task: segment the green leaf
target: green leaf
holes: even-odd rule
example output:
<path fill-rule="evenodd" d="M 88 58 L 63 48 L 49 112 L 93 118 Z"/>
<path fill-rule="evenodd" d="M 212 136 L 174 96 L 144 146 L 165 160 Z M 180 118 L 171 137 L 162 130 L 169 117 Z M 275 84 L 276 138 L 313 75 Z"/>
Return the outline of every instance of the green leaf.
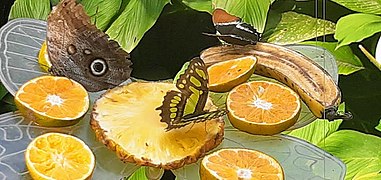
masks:
<path fill-rule="evenodd" d="M 375 14 L 381 14 L 381 0 L 331 0 L 351 10 L 364 13 Z"/>
<path fill-rule="evenodd" d="M 103 31 L 109 26 L 111 21 L 113 18 L 118 12 L 121 6 L 122 0 L 105 1 L 103 0 L 82 0 L 81 3 L 85 7 L 86 13 L 90 16 L 93 23 L 96 22 L 96 26 Z"/>
<path fill-rule="evenodd" d="M 335 29 L 335 24 L 332 22 L 326 20 L 314 18 L 310 16 L 290 11 L 288 12 L 282 13 L 280 21 L 274 29 L 271 29 L 272 33 L 266 37 L 263 38 L 270 42 L 283 45 L 286 44 L 290 44 L 302 42 L 302 41 L 329 34 L 333 34 Z"/>
<path fill-rule="evenodd" d="M 10 93 L 6 93 L 6 95 L 1 99 L 0 104 L 0 114 L 7 112 L 14 111 L 18 110 L 17 109 L 14 103 L 14 98 Z"/>
<path fill-rule="evenodd" d="M 3 99 L 3 98 L 8 92 L 2 83 L 0 81 L 0 100 Z"/>
<path fill-rule="evenodd" d="M 322 148 L 328 152 L 339 158 L 345 163 L 347 167 L 347 171 L 345 179 L 367 180 L 370 179 L 381 179 L 381 138 L 371 135 L 364 134 L 356 131 L 348 130 L 341 130 L 333 133 L 324 140 L 317 145 Z"/>
<path fill-rule="evenodd" d="M 46 20 L 47 17 L 51 10 L 50 5 L 50 0 L 16 0 L 12 6 L 10 11 L 9 18 L 9 19 L 22 18 L 30 18 L 37 19 Z"/>
<path fill-rule="evenodd" d="M 207 12 L 212 13 L 213 10 L 212 5 L 212 1 L 210 0 L 183 0 L 182 2 L 186 5 L 191 8 L 199 11 L 203 11 Z"/>
<path fill-rule="evenodd" d="M 141 167 L 133 173 L 128 179 L 129 180 L 148 180 L 148 179 L 145 174 L 145 168 L 143 167 Z"/>
<path fill-rule="evenodd" d="M 326 49 L 332 54 L 333 54 L 336 60 L 338 67 L 338 73 L 344 75 L 348 75 L 357 71 L 364 69 L 363 65 L 360 60 L 353 52 L 349 46 L 343 46 L 337 49 L 336 50 L 337 42 L 331 42 L 311 41 L 306 41 L 301 43 L 302 44 L 308 44 L 313 45 L 320 46 Z"/>
<path fill-rule="evenodd" d="M 359 42 L 366 38 L 371 36 L 376 33 L 381 31 L 381 17 L 376 15 L 368 14 L 358 13 L 356 14 L 351 14 L 343 17 L 339 19 L 337 23 L 336 30 L 334 37 L 336 39 L 339 41 L 339 45 L 336 47 L 338 48 L 342 46 L 347 45 L 353 42 Z"/>
<path fill-rule="evenodd" d="M 216 7 L 214 8 L 220 8 L 224 9 L 229 13 L 242 18 L 243 21 L 252 25 L 260 32 L 262 33 L 264 30 L 266 22 L 267 15 L 270 5 L 273 1 L 267 0 L 229 0 L 231 1 L 225 0 L 212 0 L 212 4 Z"/>
<path fill-rule="evenodd" d="M 337 120 L 330 122 L 327 120 L 318 119 L 306 126 L 289 132 L 286 132 L 287 135 L 290 135 L 307 141 L 315 145 L 319 144 L 322 141 L 331 134 L 337 131 L 342 121 L 343 120 Z"/>
<path fill-rule="evenodd" d="M 119 42 L 122 48 L 128 52 L 131 52 L 136 46 L 142 38 L 146 31 L 148 31 L 154 24 L 158 18 L 165 5 L 170 2 L 167 0 L 131 0 L 126 7 L 120 16 L 114 21 L 110 27 L 106 32 L 111 38 Z"/>
<path fill-rule="evenodd" d="M 16 107 L 14 102 L 14 98 L 12 94 L 8 93 L 2 98 L 2 102 L 9 105 Z"/>
<path fill-rule="evenodd" d="M 52 5 L 53 6 L 57 5 L 60 1 L 61 0 L 50 0 Z M 77 2 L 79 2 L 78 0 Z"/>
<path fill-rule="evenodd" d="M 214 105 L 217 106 L 217 107 L 222 109 L 226 107 L 226 101 L 228 93 L 221 93 L 209 92 L 209 95 Z"/>
<path fill-rule="evenodd" d="M 190 62 L 188 61 L 189 62 L 185 62 L 180 70 L 175 76 L 173 80 L 173 82 L 175 85 L 181 74 L 184 74 L 185 71 L 189 65 Z"/>
<path fill-rule="evenodd" d="M 1 106 L 0 110 L 0 114 L 6 113 L 9 112 L 13 112 L 17 110 L 17 108 L 13 105 L 8 104 L 1 101 L 0 102 L 0 108 Z"/>
<path fill-rule="evenodd" d="M 312 123 L 306 126 L 292 131 L 286 132 L 286 134 L 303 139 L 315 145 L 319 144 L 321 142 L 330 135 L 338 130 L 339 127 L 343 120 L 339 120 L 331 121 L 321 119 L 317 119 Z M 343 112 L 345 112 L 345 103 L 339 104 L 338 111 Z"/>
<path fill-rule="evenodd" d="M 379 122 L 379 124 L 374 128 L 377 130 L 381 132 L 381 118 Z"/>

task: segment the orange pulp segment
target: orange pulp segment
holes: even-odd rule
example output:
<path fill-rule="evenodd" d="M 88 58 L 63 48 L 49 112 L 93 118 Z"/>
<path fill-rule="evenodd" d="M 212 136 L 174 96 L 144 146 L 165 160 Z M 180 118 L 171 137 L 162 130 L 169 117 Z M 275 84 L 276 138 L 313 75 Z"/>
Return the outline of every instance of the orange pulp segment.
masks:
<path fill-rule="evenodd" d="M 95 158 L 89 147 L 81 140 L 73 136 L 59 133 L 48 133 L 37 137 L 29 144 L 26 150 L 25 157 L 27 167 L 33 179 L 46 179 L 71 180 L 90 179 L 95 166 Z"/>
<path fill-rule="evenodd" d="M 87 111 L 89 107 L 89 98 L 87 92 L 82 85 L 72 80 L 65 77 L 49 76 L 42 76 L 31 80 L 24 84 L 17 92 L 15 96 L 16 104 L 20 110 L 26 117 L 31 119 L 42 125 L 51 126 L 59 126 L 67 124 L 67 125 L 75 123 L 71 120 L 75 120 L 83 116 Z"/>
<path fill-rule="evenodd" d="M 226 92 L 230 90 L 236 86 L 248 80 L 253 73 L 255 69 L 255 67 L 257 60 L 254 56 L 247 56 L 245 57 L 239 58 L 226 61 L 219 62 L 208 67 L 207 71 L 209 76 L 209 87 L 211 91 L 220 92 Z"/>
<path fill-rule="evenodd" d="M 258 151 L 246 149 L 221 149 L 208 155 L 203 159 L 201 163 L 200 174 L 202 180 L 227 179 L 244 179 L 267 180 L 279 180 L 284 179 L 284 173 L 282 168 L 280 164 L 272 157 L 268 155 Z"/>
<path fill-rule="evenodd" d="M 301 108 L 300 98 L 294 91 L 286 86 L 280 84 L 264 81 L 254 81 L 239 85 L 228 93 L 227 103 L 228 117 L 233 126 L 240 130 L 254 134 L 270 135 L 279 133 L 293 125 L 295 123 L 299 116 Z"/>

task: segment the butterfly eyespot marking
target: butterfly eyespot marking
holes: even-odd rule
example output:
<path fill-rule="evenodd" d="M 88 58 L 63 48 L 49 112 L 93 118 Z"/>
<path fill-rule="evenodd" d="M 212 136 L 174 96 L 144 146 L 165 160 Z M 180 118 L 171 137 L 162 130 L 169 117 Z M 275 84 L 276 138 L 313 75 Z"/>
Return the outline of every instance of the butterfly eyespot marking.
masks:
<path fill-rule="evenodd" d="M 91 73 L 96 76 L 100 76 L 105 74 L 107 69 L 107 65 L 105 61 L 102 59 L 95 59 L 90 65 Z"/>
<path fill-rule="evenodd" d="M 87 49 L 84 49 L 83 52 L 84 54 L 89 55 L 92 53 L 91 50 Z"/>
<path fill-rule="evenodd" d="M 67 48 L 67 52 L 71 55 L 75 54 L 77 51 L 76 47 L 74 45 L 70 44 Z"/>

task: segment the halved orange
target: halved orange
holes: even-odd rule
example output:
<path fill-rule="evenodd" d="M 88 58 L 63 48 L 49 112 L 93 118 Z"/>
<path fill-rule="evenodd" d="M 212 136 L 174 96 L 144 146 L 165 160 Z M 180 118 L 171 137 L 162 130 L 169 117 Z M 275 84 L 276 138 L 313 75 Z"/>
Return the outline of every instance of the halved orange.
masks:
<path fill-rule="evenodd" d="M 252 134 L 269 135 L 277 134 L 285 130 L 295 124 L 300 114 L 301 104 L 298 94 L 286 86 L 276 83 L 264 81 L 254 81 L 239 85 L 229 92 L 227 99 L 227 103 L 228 117 L 232 125 L 238 129 Z"/>
<path fill-rule="evenodd" d="M 263 180 L 280 180 L 284 179 L 284 174 L 283 169 L 279 163 L 272 157 L 264 153 L 258 151 L 246 149 L 221 149 L 204 157 L 201 163 L 200 172 L 201 180 L 221 180 L 234 179 L 238 180 L 240 179 L 244 180 L 248 179 Z"/>
<path fill-rule="evenodd" d="M 187 164 L 194 163 L 208 151 L 220 144 L 223 138 L 224 122 L 221 118 L 212 119 L 202 123 L 192 123 L 186 126 L 168 131 L 166 130 L 167 124 L 161 121 L 160 115 L 161 111 L 155 109 L 161 105 L 164 97 L 168 91 L 176 89 L 175 85 L 171 83 L 141 82 L 136 82 L 130 84 L 112 89 L 107 92 L 99 99 L 95 103 L 91 119 L 91 126 L 99 140 L 106 145 L 109 149 L 113 150 L 122 161 L 135 163 L 141 165 L 156 167 L 167 169 L 174 169 L 179 168 Z M 209 110 L 217 109 L 208 99 L 205 109 Z"/>
<path fill-rule="evenodd" d="M 33 179 L 39 179 L 50 180 L 54 179 L 65 180 L 78 180 L 91 179 L 92 174 L 95 167 L 95 159 L 94 155 L 88 146 L 81 140 L 73 136 L 60 133 L 46 133 L 35 138 L 28 146 L 25 153 L 25 161 L 30 174 Z"/>
<path fill-rule="evenodd" d="M 44 126 L 66 126 L 76 124 L 85 114 L 89 107 L 89 100 L 88 93 L 82 85 L 72 80 L 65 77 L 51 76 L 40 76 L 29 81 L 19 88 L 15 96 L 15 103 L 19 110 L 26 118 L 36 122 L 38 124 Z"/>
<path fill-rule="evenodd" d="M 47 50 L 47 45 L 46 41 L 44 41 L 39 52 L 38 58 L 38 62 L 40 67 L 44 72 L 48 72 L 49 69 L 52 65 L 49 59 L 49 56 Z"/>
<path fill-rule="evenodd" d="M 252 56 L 243 57 L 226 61 L 223 61 L 212 65 L 207 68 L 208 73 L 209 77 L 209 90 L 216 92 L 225 92 L 229 91 L 236 86 L 247 81 L 253 73 L 255 69 L 255 66 L 257 61 L 256 57 Z"/>

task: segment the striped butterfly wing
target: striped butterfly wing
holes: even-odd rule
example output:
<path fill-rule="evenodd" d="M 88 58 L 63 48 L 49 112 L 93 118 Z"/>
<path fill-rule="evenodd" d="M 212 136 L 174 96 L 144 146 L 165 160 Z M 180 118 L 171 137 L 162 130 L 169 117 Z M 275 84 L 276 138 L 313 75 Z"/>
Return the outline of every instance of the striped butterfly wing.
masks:
<path fill-rule="evenodd" d="M 172 90 L 168 92 L 167 93 L 162 104 L 163 105 L 156 109 L 161 111 L 160 117 L 161 116 L 162 117 L 161 122 L 165 122 L 167 125 L 166 129 L 167 131 L 183 127 L 191 123 L 197 123 L 202 122 L 220 117 L 226 114 L 226 111 L 221 109 L 213 111 L 207 112 L 203 112 L 199 114 L 197 114 L 189 115 L 187 118 L 183 117 L 185 104 L 187 99 L 186 98 L 182 93 L 177 91 Z"/>
<path fill-rule="evenodd" d="M 185 71 L 179 78 L 176 83 L 176 86 L 180 91 L 186 98 L 186 102 L 185 104 L 183 116 L 186 117 L 193 116 L 204 113 L 204 109 L 208 96 L 208 75 L 207 70 L 205 64 L 201 59 L 197 57 L 198 58 L 193 58 L 190 62 L 188 67 Z"/>
<path fill-rule="evenodd" d="M 215 26 L 216 34 L 203 33 L 207 35 L 213 36 L 218 38 L 225 43 L 230 44 L 243 45 L 252 44 L 256 44 L 261 38 L 261 34 L 254 27 L 247 23 L 243 22 L 240 18 L 235 16 L 228 13 L 222 9 L 215 9 L 212 15 L 212 20 Z"/>
<path fill-rule="evenodd" d="M 161 106 L 156 109 L 161 111 L 160 117 L 161 116 L 162 117 L 161 122 L 165 122 L 168 125 L 166 129 L 169 130 L 182 127 L 190 123 L 190 122 L 183 123 L 182 121 L 182 117 L 183 115 L 187 97 L 185 97 L 182 93 L 177 91 L 171 90 L 165 95 L 164 100 L 162 106 Z"/>
<path fill-rule="evenodd" d="M 205 112 L 204 109 L 208 96 L 208 76 L 205 64 L 200 58 L 195 58 L 190 61 L 189 65 L 183 74 L 179 78 L 177 81 L 176 86 L 180 91 L 180 92 L 172 90 L 168 92 L 164 98 L 163 105 L 156 109 L 161 111 L 160 117 L 162 117 L 161 122 L 165 122 L 168 125 L 166 129 L 169 130 L 183 127 L 193 122 L 196 123 L 201 122 L 221 116 L 225 114 L 225 111 L 217 110 L 218 111 Z"/>
<path fill-rule="evenodd" d="M 187 125 L 188 124 L 192 122 L 195 123 L 203 122 L 209 120 L 217 118 L 225 115 L 226 113 L 225 109 L 216 109 L 218 110 L 205 112 L 204 113 L 197 115 L 186 118 L 184 118 L 181 120 L 183 124 Z"/>

